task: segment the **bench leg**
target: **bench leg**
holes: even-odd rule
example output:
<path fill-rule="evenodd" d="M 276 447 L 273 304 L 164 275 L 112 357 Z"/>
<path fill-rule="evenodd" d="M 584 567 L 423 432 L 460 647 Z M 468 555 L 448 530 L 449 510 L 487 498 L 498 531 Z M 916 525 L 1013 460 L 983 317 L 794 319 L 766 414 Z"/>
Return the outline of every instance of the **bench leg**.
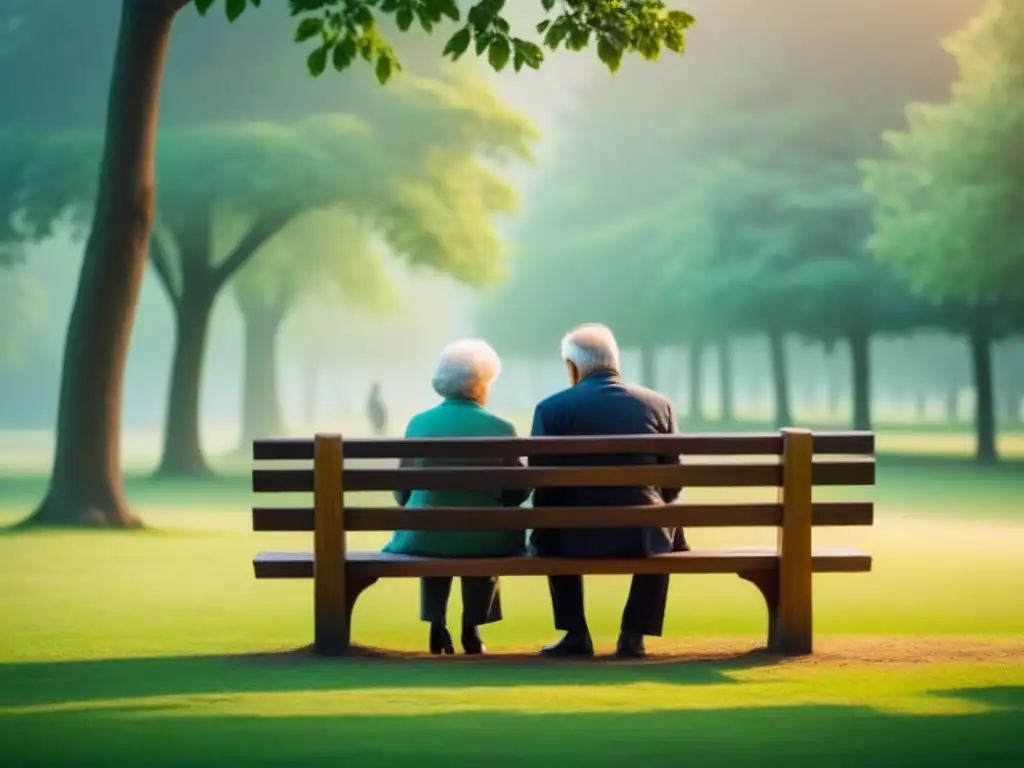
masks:
<path fill-rule="evenodd" d="M 768 626 L 767 647 L 770 652 L 785 652 L 780 643 L 779 626 L 779 571 L 773 571 L 757 570 L 759 571 L 738 572 L 738 577 L 755 585 L 763 595 L 766 604 L 768 616 Z"/>
<path fill-rule="evenodd" d="M 344 647 L 347 652 L 351 645 L 351 630 L 352 616 L 356 602 L 363 592 L 377 581 L 376 577 L 355 578 L 350 575 L 346 583 L 346 625 L 347 631 L 344 640 Z"/>

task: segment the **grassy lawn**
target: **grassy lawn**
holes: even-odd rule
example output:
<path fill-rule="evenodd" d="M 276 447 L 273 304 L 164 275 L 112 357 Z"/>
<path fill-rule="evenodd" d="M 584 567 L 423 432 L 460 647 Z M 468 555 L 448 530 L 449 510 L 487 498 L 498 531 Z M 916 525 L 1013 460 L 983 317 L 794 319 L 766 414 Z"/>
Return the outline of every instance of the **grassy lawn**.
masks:
<path fill-rule="evenodd" d="M 468 662 L 462 659 L 371 658 L 324 661 L 296 652 L 312 637 L 311 584 L 254 581 L 249 560 L 258 549 L 309 547 L 307 534 L 256 534 L 247 530 L 250 497 L 243 477 L 230 477 L 210 487 L 132 479 L 128 494 L 152 528 L 142 532 L 0 532 L 0 764 L 13 766 L 122 765 L 536 765 L 722 765 L 1024 765 L 1024 697 L 1024 557 L 1024 475 L 1018 467 L 982 470 L 952 456 L 946 460 L 887 459 L 880 464 L 875 528 L 821 531 L 816 542 L 860 545 L 876 557 L 873 574 L 823 575 L 814 582 L 820 653 L 815 659 L 785 662 L 753 650 L 762 642 L 766 618 L 756 590 L 732 576 L 689 576 L 674 579 L 665 640 L 650 646 L 659 654 L 644 663 L 545 663 L 518 655 L 554 638 L 545 584 L 539 579 L 505 579 L 506 621 L 485 632 L 495 658 Z M 413 581 L 389 581 L 372 587 L 361 600 L 354 621 L 358 643 L 411 652 L 426 646 Z M 627 580 L 592 578 L 587 581 L 588 613 L 600 646 L 612 643 Z M 14 522 L 28 511 L 44 487 L 38 475 L 0 477 L 0 525 Z M 774 532 L 693 530 L 689 538 L 697 546 L 769 543 Z M 357 546 L 376 547 L 382 537 L 363 535 Z"/>

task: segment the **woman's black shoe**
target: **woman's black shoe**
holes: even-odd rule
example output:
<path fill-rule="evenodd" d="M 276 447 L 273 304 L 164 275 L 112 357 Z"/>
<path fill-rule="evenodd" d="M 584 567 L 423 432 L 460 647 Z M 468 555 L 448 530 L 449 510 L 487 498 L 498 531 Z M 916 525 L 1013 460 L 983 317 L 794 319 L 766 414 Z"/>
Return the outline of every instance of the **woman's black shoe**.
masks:
<path fill-rule="evenodd" d="M 486 653 L 486 646 L 484 645 L 477 626 L 464 626 L 462 631 L 461 642 L 465 653 L 471 655 L 480 655 Z"/>
<path fill-rule="evenodd" d="M 452 638 L 448 630 L 445 626 L 432 624 L 430 630 L 429 644 L 431 654 L 436 655 L 444 654 L 449 655 L 454 654 L 454 650 Z"/>

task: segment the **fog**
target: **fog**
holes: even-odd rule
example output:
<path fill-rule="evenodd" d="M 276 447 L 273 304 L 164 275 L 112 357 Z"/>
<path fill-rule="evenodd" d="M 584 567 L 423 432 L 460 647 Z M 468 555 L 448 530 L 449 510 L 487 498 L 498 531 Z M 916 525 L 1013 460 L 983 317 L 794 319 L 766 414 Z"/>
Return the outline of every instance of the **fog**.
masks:
<path fill-rule="evenodd" d="M 372 314 L 336 294 L 306 298 L 288 315 L 277 342 L 277 373 L 285 431 L 298 434 L 337 429 L 353 435 L 369 432 L 363 409 L 372 382 L 380 381 L 391 413 L 390 432 L 399 433 L 409 415 L 437 401 L 429 383 L 439 349 L 456 338 L 480 334 L 494 341 L 505 367 L 493 393 L 493 407 L 522 421 L 537 400 L 568 384 L 558 355 L 559 327 L 525 322 L 595 288 L 552 265 L 544 292 L 529 290 L 527 262 L 557 220 L 570 236 L 550 248 L 576 249 L 584 259 L 587 245 L 571 246 L 574 237 L 606 224 L 604 211 L 645 212 L 647 192 L 681 179 L 689 162 L 669 173 L 676 124 L 697 125 L 714 135 L 722 100 L 831 99 L 868 114 L 874 131 L 902 127 L 906 103 L 946 99 L 956 69 L 939 41 L 979 12 L 980 0 L 771 0 L 693 0 L 679 4 L 698 16 L 684 57 L 665 56 L 657 63 L 630 61 L 612 77 L 591 52 L 553 54 L 540 70 L 495 74 L 478 62 L 440 63 L 441 36 L 408 35 L 398 45 L 410 72 L 426 78 L 471 75 L 488 85 L 502 104 L 537 126 L 532 162 L 509 161 L 496 170 L 518 194 L 516 211 L 495 214 L 492 222 L 506 252 L 505 278 L 478 290 L 384 247 L 386 271 L 399 302 L 388 312 Z M 161 129 L 237 121 L 293 122 L 309 115 L 348 111 L 350 104 L 387 102 L 365 67 L 312 80 L 304 70 L 304 49 L 291 43 L 292 26 L 283 11 L 267 8 L 245 17 L 232 29 L 221 18 L 199 19 L 190 10 L 175 28 L 161 110 Z M 39 289 L 40 321 L 0 317 L 21 339 L 0 370 L 0 430 L 37 433 L 44 444 L 55 423 L 63 342 L 83 251 L 82 226 L 65 220 L 48 238 L 25 245 L 22 263 L 0 281 L 26 275 Z M 118 0 L 90 0 L 88 14 L 62 0 L 36 0 L 62 14 L 62 31 L 82 25 L 73 45 L 61 38 L 57 57 L 37 68 L 24 53 L 27 78 L 3 86 L 3 122 L 51 131 L 100 132 L 113 47 Z M 724 392 L 713 333 L 696 372 L 688 372 L 695 351 L 686 339 L 623 329 L 624 373 L 681 400 L 680 412 L 703 424 L 720 418 L 727 397 L 733 421 L 771 424 L 774 406 L 768 342 L 746 331 L 731 339 L 731 392 Z M 871 338 L 873 418 L 879 423 L 970 421 L 974 400 L 970 348 L 962 332 L 919 326 L 904 333 L 879 333 Z M 145 279 L 125 385 L 124 428 L 144 453 L 156 452 L 166 420 L 176 317 L 152 267 Z M 205 350 L 201 394 L 203 448 L 210 454 L 234 449 L 241 436 L 243 323 L 233 292 L 218 294 Z M 792 410 L 796 421 L 845 426 L 853 409 L 849 355 L 841 338 L 829 343 L 793 333 L 786 336 Z M 1018 335 L 1010 334 L 994 342 L 994 376 L 1002 423 L 1019 420 L 1024 354 Z M 621 312 L 583 303 L 565 321 L 607 320 L 614 330 L 627 324 Z M 520 328 L 508 311 L 498 319 L 483 319 L 503 299 L 515 304 L 525 323 Z M 624 288 L 611 302 L 638 307 L 650 299 Z M 536 20 L 532 3 L 516 3 L 521 23 Z M 640 232 L 631 246 L 639 252 L 654 235 Z M 643 347 L 654 347 L 653 370 L 641 359 Z M 400 142 L 418 129 L 391 126 Z M 620 257 L 627 265 L 634 254 L 627 247 Z M 740 136 L 737 152 L 750 140 Z"/>

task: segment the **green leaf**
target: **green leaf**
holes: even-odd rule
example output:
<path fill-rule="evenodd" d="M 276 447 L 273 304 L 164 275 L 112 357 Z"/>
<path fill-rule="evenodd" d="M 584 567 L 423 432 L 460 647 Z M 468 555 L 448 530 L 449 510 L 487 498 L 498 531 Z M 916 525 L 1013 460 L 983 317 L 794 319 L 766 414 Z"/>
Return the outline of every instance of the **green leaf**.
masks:
<path fill-rule="evenodd" d="M 618 45 L 608 36 L 603 36 L 598 40 L 597 50 L 597 54 L 600 60 L 606 65 L 610 72 L 614 73 L 620 68 L 622 57 L 624 52 L 622 46 Z"/>
<path fill-rule="evenodd" d="M 671 10 L 666 15 L 667 21 L 673 26 L 679 29 L 685 29 L 691 26 L 695 23 L 695 18 L 687 12 L 679 10 Z"/>
<path fill-rule="evenodd" d="M 539 34 L 543 34 L 548 28 L 551 24 L 551 19 L 547 19 L 542 21 L 536 25 L 536 30 Z"/>
<path fill-rule="evenodd" d="M 475 47 L 477 55 L 482 55 L 483 51 L 487 49 L 493 39 L 492 33 L 488 32 L 483 32 L 481 33 L 477 33 L 475 43 Z"/>
<path fill-rule="evenodd" d="M 431 16 L 427 9 L 417 7 L 416 14 L 422 28 L 428 34 L 432 32 L 434 24 L 434 20 L 431 19 Z"/>
<path fill-rule="evenodd" d="M 548 29 L 544 37 L 544 44 L 550 49 L 555 50 L 559 47 L 569 33 L 570 27 L 568 17 L 561 17 L 554 22 Z"/>
<path fill-rule="evenodd" d="M 555 4 L 555 0 L 542 0 L 542 6 L 545 11 L 551 11 Z"/>
<path fill-rule="evenodd" d="M 469 27 L 465 26 L 454 34 L 449 39 L 446 44 L 443 51 L 443 56 L 450 56 L 453 61 L 458 60 L 466 51 L 471 41 L 471 31 Z"/>
<path fill-rule="evenodd" d="M 332 62 L 336 71 L 342 71 L 348 68 L 354 59 L 356 54 L 356 45 L 354 40 L 350 35 L 340 40 L 334 47 L 332 51 Z"/>
<path fill-rule="evenodd" d="M 587 47 L 590 39 L 591 29 L 585 26 L 575 26 L 570 29 L 568 47 L 574 51 L 580 51 Z"/>
<path fill-rule="evenodd" d="M 382 52 L 377 57 L 375 68 L 375 75 L 380 85 L 385 85 L 389 80 L 393 73 L 393 67 L 394 63 L 390 55 Z"/>
<path fill-rule="evenodd" d="M 407 31 L 411 25 L 414 19 L 413 11 L 407 7 L 403 7 L 398 10 L 395 16 L 396 22 L 401 31 Z"/>
<path fill-rule="evenodd" d="M 484 0 L 484 2 L 479 2 L 471 8 L 467 15 L 467 20 L 470 25 L 478 35 L 486 31 L 490 26 L 494 19 L 494 11 L 490 6 L 488 0 Z"/>
<path fill-rule="evenodd" d="M 303 19 L 297 26 L 295 36 L 295 42 L 304 42 L 322 34 L 324 25 L 324 20 L 319 17 L 308 17 Z"/>
<path fill-rule="evenodd" d="M 247 0 L 226 0 L 226 15 L 229 22 L 233 22 L 239 18 L 245 10 L 247 5 Z"/>
<path fill-rule="evenodd" d="M 685 36 L 681 31 L 670 29 L 665 32 L 663 39 L 663 44 L 667 49 L 676 53 L 684 53 L 686 40 Z"/>
<path fill-rule="evenodd" d="M 441 14 L 456 22 L 460 20 L 460 12 L 455 0 L 436 0 L 434 5 Z"/>
<path fill-rule="evenodd" d="M 201 16 L 205 16 L 208 11 L 213 4 L 215 0 L 195 0 L 195 6 L 198 12 Z"/>
<path fill-rule="evenodd" d="M 508 37 L 499 36 L 495 38 L 488 48 L 488 61 L 491 67 L 498 72 L 502 71 L 508 62 L 510 54 L 510 46 Z"/>
<path fill-rule="evenodd" d="M 321 46 L 312 51 L 307 58 L 307 66 L 308 70 L 312 76 L 316 77 L 320 75 L 325 71 L 327 58 L 327 47 Z"/>
<path fill-rule="evenodd" d="M 533 42 L 519 38 L 513 38 L 512 42 L 514 51 L 514 60 L 521 60 L 520 69 L 523 63 L 533 69 L 538 69 L 543 60 L 544 56 L 542 49 Z M 518 67 L 515 71 L 519 71 Z"/>
<path fill-rule="evenodd" d="M 644 59 L 652 61 L 658 59 L 660 52 L 660 43 L 658 39 L 652 36 L 644 36 L 639 39 L 636 44 L 636 49 Z"/>

